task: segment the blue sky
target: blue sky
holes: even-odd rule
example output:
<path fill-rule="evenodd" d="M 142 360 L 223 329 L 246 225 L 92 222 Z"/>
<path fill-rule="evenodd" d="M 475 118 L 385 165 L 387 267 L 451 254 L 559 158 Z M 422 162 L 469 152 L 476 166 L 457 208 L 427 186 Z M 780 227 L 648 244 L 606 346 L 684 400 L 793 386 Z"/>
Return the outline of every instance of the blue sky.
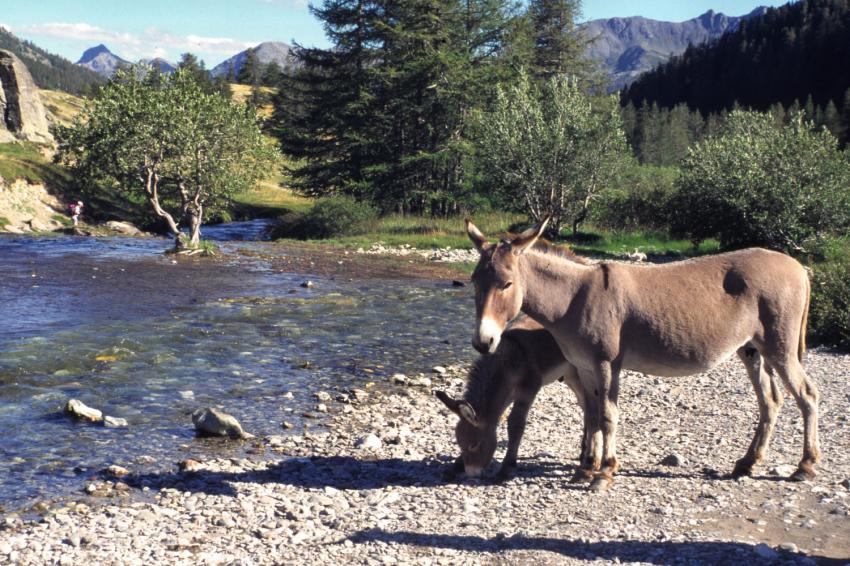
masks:
<path fill-rule="evenodd" d="M 147 0 L 143 2 L 122 0 L 30 0 L 19 2 L 3 0 L 0 24 L 19 36 L 31 40 L 42 47 L 76 61 L 84 49 L 103 42 L 116 54 L 130 60 L 155 57 L 177 60 L 182 52 L 190 51 L 200 56 L 211 67 L 234 54 L 259 42 L 273 40 L 313 45 L 327 45 L 320 24 L 308 13 L 307 0 Z M 710 9 L 730 15 L 741 15 L 760 5 L 779 6 L 786 1 L 726 0 L 584 0 L 584 19 L 639 15 L 659 20 L 680 21 L 692 18 Z"/>

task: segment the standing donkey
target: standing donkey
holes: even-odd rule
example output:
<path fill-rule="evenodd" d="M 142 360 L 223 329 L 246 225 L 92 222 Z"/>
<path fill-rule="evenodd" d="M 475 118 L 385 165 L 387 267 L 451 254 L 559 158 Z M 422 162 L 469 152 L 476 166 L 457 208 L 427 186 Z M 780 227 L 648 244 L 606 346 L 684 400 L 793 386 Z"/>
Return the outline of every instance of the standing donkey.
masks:
<path fill-rule="evenodd" d="M 640 265 L 604 262 L 591 264 L 570 252 L 537 242 L 546 226 L 546 221 L 514 238 L 493 244 L 468 220 L 466 231 L 481 255 L 473 275 L 477 322 L 472 344 L 481 352 L 495 352 L 507 323 L 522 310 L 553 335 L 568 361 L 577 368 L 587 396 L 586 456 L 576 480 L 592 480 L 592 491 L 608 489 L 618 468 L 615 450 L 618 419 L 619 374 L 622 368 L 662 376 L 684 376 L 708 371 L 736 353 L 744 364 L 758 399 L 760 418 L 747 453 L 737 462 L 732 475 L 751 475 L 753 466 L 763 460 L 784 395 L 769 375 L 774 369 L 794 397 L 804 419 L 804 454 L 791 479 L 800 480 L 815 477 L 814 465 L 820 460 L 818 436 L 818 391 L 802 367 L 810 288 L 805 268 L 785 254 L 754 248 L 660 265 Z M 596 460 L 602 442 L 601 460 Z"/>
<path fill-rule="evenodd" d="M 529 410 L 540 389 L 545 385 L 557 381 L 563 381 L 573 390 L 580 406 L 584 407 L 585 396 L 575 367 L 567 362 L 553 338 L 541 325 L 530 318 L 522 316 L 511 323 L 494 353 L 480 357 L 475 363 L 468 377 L 466 391 L 462 400 L 453 399 L 443 391 L 435 391 L 435 395 L 453 412 L 460 417 L 456 429 L 456 438 L 462 454 L 455 462 L 449 478 L 464 472 L 468 477 L 478 477 L 490 465 L 497 445 L 497 429 L 501 416 L 508 405 L 514 402 L 508 420 L 508 448 L 496 479 L 503 480 L 509 478 L 516 469 L 518 449 L 523 435 Z"/>

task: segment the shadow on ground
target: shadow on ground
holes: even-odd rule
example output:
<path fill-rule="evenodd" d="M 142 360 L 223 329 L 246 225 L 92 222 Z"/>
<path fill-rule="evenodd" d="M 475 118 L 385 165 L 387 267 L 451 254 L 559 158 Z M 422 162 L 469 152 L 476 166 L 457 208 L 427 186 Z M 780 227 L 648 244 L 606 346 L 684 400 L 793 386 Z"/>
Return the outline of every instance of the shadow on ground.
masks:
<path fill-rule="evenodd" d="M 497 553 L 509 550 L 518 551 L 547 551 L 578 560 L 595 560 L 600 558 L 606 561 L 627 562 L 638 561 L 653 564 L 687 563 L 692 564 L 745 564 L 791 562 L 801 560 L 802 556 L 794 553 L 764 549 L 770 556 L 756 554 L 754 545 L 735 542 L 711 541 L 678 542 L 666 541 L 620 540 L 594 542 L 548 537 L 533 537 L 518 535 L 508 537 L 500 536 L 489 538 L 481 536 L 432 534 L 401 531 L 391 532 L 375 528 L 356 533 L 348 538 L 357 545 L 375 542 L 484 553 Z M 805 557 L 823 565 L 843 564 L 847 561 L 817 556 Z M 543 560 L 537 556 L 536 561 Z"/>
<path fill-rule="evenodd" d="M 161 472 L 131 476 L 125 481 L 132 486 L 159 489 L 170 487 L 186 491 L 225 495 L 236 495 L 234 484 L 245 483 L 290 485 L 310 489 L 334 488 L 363 490 L 380 489 L 388 486 L 411 487 L 433 487 L 449 483 L 444 474 L 451 469 L 451 459 L 404 460 L 399 458 L 379 459 L 360 459 L 349 456 L 312 456 L 286 458 L 261 470 L 236 472 L 199 470 L 190 472 Z M 568 483 L 576 468 L 572 463 L 532 461 L 521 462 L 512 481 L 541 480 L 556 482 L 558 489 L 585 490 L 586 485 Z M 730 479 L 712 470 L 707 469 L 702 472 L 650 470 L 622 470 L 619 475 L 623 477 L 722 480 Z M 497 467 L 495 462 L 491 467 L 488 479 L 478 480 L 462 480 L 479 485 L 495 484 L 494 473 Z"/>

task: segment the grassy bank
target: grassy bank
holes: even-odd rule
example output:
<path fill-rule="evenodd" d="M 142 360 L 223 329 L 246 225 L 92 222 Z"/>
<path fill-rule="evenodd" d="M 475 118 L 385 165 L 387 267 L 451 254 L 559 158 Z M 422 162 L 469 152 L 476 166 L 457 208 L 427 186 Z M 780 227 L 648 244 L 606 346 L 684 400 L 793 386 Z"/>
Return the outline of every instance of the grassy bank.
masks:
<path fill-rule="evenodd" d="M 48 148 L 39 144 L 28 142 L 0 143 L 0 175 L 7 183 L 17 179 L 23 179 L 32 184 L 44 184 L 57 189 L 64 188 L 70 181 L 68 174 L 63 167 L 52 163 L 47 156 Z"/>

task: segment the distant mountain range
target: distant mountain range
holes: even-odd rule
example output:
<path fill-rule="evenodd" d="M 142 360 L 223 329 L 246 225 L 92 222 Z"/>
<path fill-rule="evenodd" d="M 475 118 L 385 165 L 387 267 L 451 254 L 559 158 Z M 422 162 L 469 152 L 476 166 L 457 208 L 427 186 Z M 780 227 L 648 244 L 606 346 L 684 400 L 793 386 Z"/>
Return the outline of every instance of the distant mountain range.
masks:
<path fill-rule="evenodd" d="M 293 64 L 291 45 L 281 42 L 264 42 L 253 48 L 247 49 L 229 58 L 212 68 L 210 73 L 213 78 L 232 72 L 235 78 L 244 65 L 249 53 L 253 52 L 262 67 L 274 62 L 283 69 Z M 101 44 L 85 50 L 77 64 L 90 70 L 105 78 L 111 77 L 119 68 L 132 66 L 133 63 L 114 54 L 105 45 Z M 138 63 L 150 65 L 164 73 L 169 73 L 175 71 L 177 66 L 161 58 L 143 59 Z"/>
<path fill-rule="evenodd" d="M 716 38 L 736 29 L 742 20 L 765 14 L 766 8 L 760 7 L 743 16 L 731 17 L 711 10 L 695 18 L 682 22 L 670 22 L 654 20 L 638 16 L 592 20 L 580 26 L 588 42 L 588 57 L 598 62 L 611 79 L 612 90 L 620 89 L 673 56 L 682 54 L 689 45 L 697 45 Z M 235 77 L 244 65 L 249 53 L 253 52 L 262 67 L 273 62 L 282 68 L 294 66 L 292 47 L 287 43 L 270 41 L 245 50 L 217 64 L 210 72 L 214 78 L 231 74 Z M 128 66 L 132 64 L 110 52 L 103 44 L 85 51 L 77 64 L 108 78 L 122 65 Z M 162 72 L 171 72 L 175 69 L 174 65 L 162 59 L 147 60 Z"/>
<path fill-rule="evenodd" d="M 89 69 L 102 77 L 107 78 L 112 76 L 121 68 L 131 67 L 135 64 L 114 54 L 104 45 L 101 44 L 86 50 L 76 64 Z M 169 73 L 176 70 L 176 66 L 161 58 L 155 58 L 153 59 L 142 59 L 137 63 L 151 66 L 163 73 Z"/>
<path fill-rule="evenodd" d="M 764 14 L 767 9 L 760 7 L 743 16 L 731 17 L 711 10 L 695 18 L 682 22 L 668 22 L 649 19 L 640 16 L 591 20 L 582 26 L 586 39 L 591 40 L 587 50 L 590 58 L 599 62 L 602 68 L 611 78 L 612 90 L 619 89 L 635 80 L 638 76 L 686 50 L 688 46 L 700 44 L 736 29 L 742 20 Z"/>
<path fill-rule="evenodd" d="M 261 66 L 265 66 L 271 63 L 275 63 L 282 69 L 293 66 L 294 62 L 292 55 L 292 47 L 288 44 L 281 42 L 264 42 L 253 48 L 245 50 L 222 62 L 211 69 L 211 74 L 214 78 L 222 75 L 226 75 L 232 72 L 234 78 L 244 65 L 249 53 L 253 52 Z"/>

